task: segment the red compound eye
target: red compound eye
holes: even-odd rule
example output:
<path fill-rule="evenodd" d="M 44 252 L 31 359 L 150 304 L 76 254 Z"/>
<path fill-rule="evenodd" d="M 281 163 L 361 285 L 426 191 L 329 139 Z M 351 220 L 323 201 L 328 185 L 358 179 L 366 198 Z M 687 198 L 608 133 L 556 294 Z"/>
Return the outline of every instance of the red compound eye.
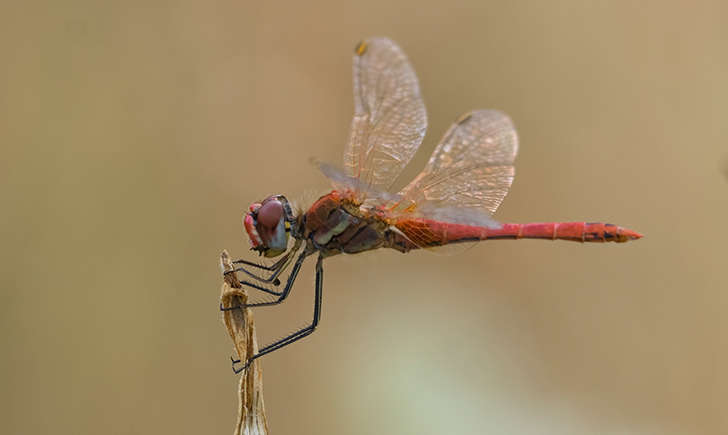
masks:
<path fill-rule="evenodd" d="M 283 206 L 279 200 L 270 200 L 263 204 L 258 211 L 257 220 L 258 224 L 266 228 L 272 229 L 277 226 L 283 215 Z"/>

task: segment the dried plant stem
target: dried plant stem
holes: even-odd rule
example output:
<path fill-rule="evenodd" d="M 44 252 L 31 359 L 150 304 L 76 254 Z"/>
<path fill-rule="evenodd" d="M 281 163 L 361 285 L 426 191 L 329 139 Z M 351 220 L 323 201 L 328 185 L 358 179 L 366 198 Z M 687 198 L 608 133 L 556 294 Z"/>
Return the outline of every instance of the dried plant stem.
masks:
<path fill-rule="evenodd" d="M 241 375 L 239 390 L 239 413 L 234 435 L 263 435 L 268 434 L 268 426 L 264 408 L 262 374 L 259 360 L 255 360 Z M 247 308 L 223 311 L 224 322 L 231 338 L 238 357 L 243 363 L 258 350 L 253 314 L 251 310 Z M 241 286 L 235 272 L 225 274 L 221 295 L 221 304 L 226 308 L 245 305 L 248 299 L 247 291 Z M 223 251 L 220 258 L 222 271 L 230 271 L 234 270 L 228 251 Z"/>

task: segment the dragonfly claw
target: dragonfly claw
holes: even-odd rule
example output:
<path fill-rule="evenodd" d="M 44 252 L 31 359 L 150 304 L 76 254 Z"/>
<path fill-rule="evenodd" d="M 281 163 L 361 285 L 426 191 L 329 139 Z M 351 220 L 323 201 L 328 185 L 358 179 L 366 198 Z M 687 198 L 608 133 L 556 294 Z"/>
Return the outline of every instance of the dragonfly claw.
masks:
<path fill-rule="evenodd" d="M 232 364 L 232 369 L 235 374 L 238 374 L 247 369 L 252 362 L 252 360 L 248 360 L 242 367 L 238 368 L 234 366 L 242 361 L 239 359 L 235 360 L 232 356 L 230 357 Z"/>

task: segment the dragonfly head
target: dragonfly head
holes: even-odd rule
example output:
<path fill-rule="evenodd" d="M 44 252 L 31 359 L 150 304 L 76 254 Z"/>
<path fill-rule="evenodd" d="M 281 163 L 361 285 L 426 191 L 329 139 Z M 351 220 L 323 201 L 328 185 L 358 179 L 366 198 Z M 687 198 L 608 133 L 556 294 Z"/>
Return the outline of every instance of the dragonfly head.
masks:
<path fill-rule="evenodd" d="M 295 221 L 288 200 L 282 195 L 272 195 L 262 201 L 251 204 L 243 219 L 244 226 L 249 237 L 252 249 L 267 257 L 274 257 L 286 252 L 291 225 Z"/>

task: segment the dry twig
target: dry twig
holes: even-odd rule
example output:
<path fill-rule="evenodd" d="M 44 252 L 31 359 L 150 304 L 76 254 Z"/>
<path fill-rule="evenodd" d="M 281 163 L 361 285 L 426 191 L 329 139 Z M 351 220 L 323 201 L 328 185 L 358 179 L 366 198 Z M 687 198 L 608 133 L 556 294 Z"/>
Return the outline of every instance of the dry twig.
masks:
<path fill-rule="evenodd" d="M 234 435 L 268 435 L 268 426 L 264 407 L 262 377 L 262 373 L 259 360 L 255 360 L 241 375 L 239 390 L 239 414 Z M 243 363 L 258 350 L 253 314 L 249 308 L 223 311 L 224 322 L 234 345 L 238 357 Z M 246 305 L 248 298 L 247 291 L 241 287 L 235 271 L 224 275 L 221 296 L 221 302 L 224 308 Z M 228 251 L 223 251 L 220 259 L 223 272 L 234 270 Z"/>

